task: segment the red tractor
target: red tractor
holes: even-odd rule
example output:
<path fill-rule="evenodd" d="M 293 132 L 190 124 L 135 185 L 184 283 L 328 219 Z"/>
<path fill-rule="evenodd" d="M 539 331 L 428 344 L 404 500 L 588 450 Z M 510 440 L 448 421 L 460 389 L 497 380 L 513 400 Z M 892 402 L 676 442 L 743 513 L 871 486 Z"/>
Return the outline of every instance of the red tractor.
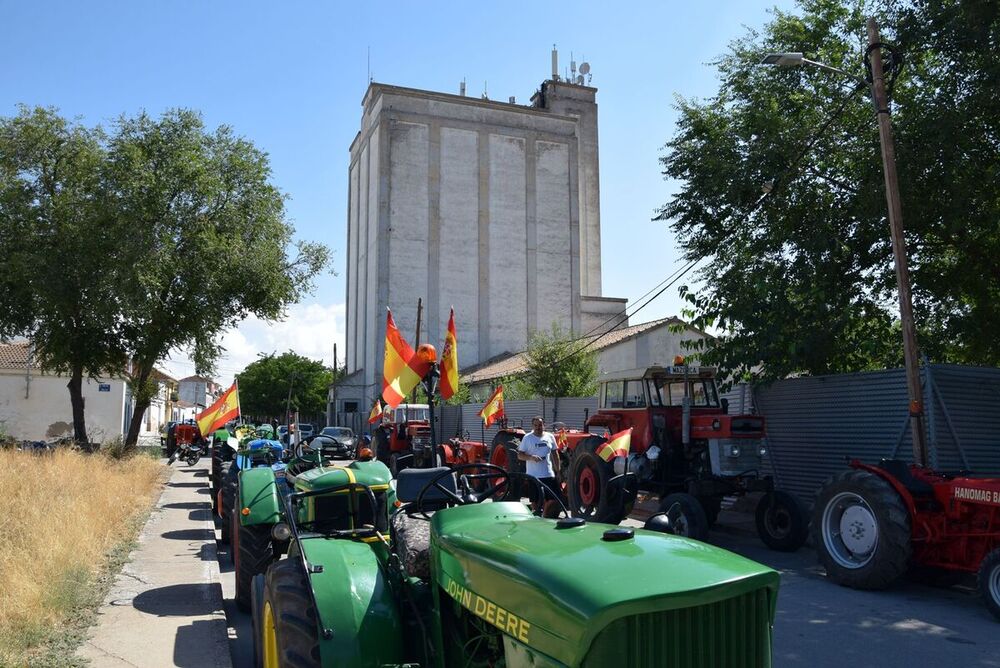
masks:
<path fill-rule="evenodd" d="M 889 586 L 908 573 L 922 580 L 950 584 L 965 573 L 977 573 L 979 590 L 990 612 L 1000 620 L 1000 479 L 977 476 L 965 471 L 946 473 L 898 460 L 883 460 L 877 465 L 866 465 L 856 460 L 850 463 L 850 468 L 829 480 L 818 494 L 813 517 L 814 542 L 820 559 L 830 578 L 841 585 L 861 589 L 881 589 Z"/>
<path fill-rule="evenodd" d="M 593 520 L 617 524 L 629 513 L 639 488 L 660 493 L 660 512 L 666 514 L 677 533 L 704 540 L 709 526 L 715 522 L 724 497 L 763 492 L 756 513 L 757 530 L 763 542 L 774 550 L 795 551 L 804 543 L 808 532 L 808 514 L 796 497 L 774 488 L 773 478 L 763 474 L 766 453 L 764 417 L 753 415 L 729 415 L 727 401 L 718 397 L 715 368 L 685 366 L 680 358 L 676 366 L 640 369 L 604 377 L 599 388 L 599 410 L 587 419 L 584 430 L 559 431 L 562 479 L 572 514 Z M 497 434 L 490 462 L 509 468 L 518 464 L 514 450 L 523 430 L 505 430 Z M 607 462 L 597 454 L 609 435 L 629 428 L 633 428 L 629 455 Z"/>
<path fill-rule="evenodd" d="M 392 474 L 395 478 L 400 470 L 411 467 L 426 468 L 439 466 L 441 462 L 439 449 L 432 445 L 429 406 L 426 404 L 401 404 L 383 416 L 383 421 L 374 429 L 373 442 L 376 457 L 390 468 Z"/>

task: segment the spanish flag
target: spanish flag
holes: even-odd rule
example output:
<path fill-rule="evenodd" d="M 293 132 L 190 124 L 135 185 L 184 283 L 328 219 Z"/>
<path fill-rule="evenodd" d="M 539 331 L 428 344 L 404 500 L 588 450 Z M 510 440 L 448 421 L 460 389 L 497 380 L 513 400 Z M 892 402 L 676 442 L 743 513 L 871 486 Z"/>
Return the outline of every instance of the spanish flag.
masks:
<path fill-rule="evenodd" d="M 630 447 L 632 428 L 628 428 L 611 436 L 597 451 L 597 455 L 606 462 L 610 462 L 615 457 L 627 457 L 629 453 Z"/>
<path fill-rule="evenodd" d="M 556 441 L 557 449 L 561 451 L 568 447 L 568 440 L 567 431 L 564 429 L 560 429 L 556 435 Z"/>
<path fill-rule="evenodd" d="M 412 348 L 406 343 L 395 324 L 391 311 L 388 311 L 387 319 L 383 371 L 383 386 L 382 397 L 388 408 L 393 409 L 401 403 L 409 393 L 413 391 L 430 368 L 430 364 L 417 358 Z"/>
<path fill-rule="evenodd" d="M 222 427 L 227 423 L 240 415 L 240 407 L 238 391 L 238 385 L 236 382 L 209 407 L 195 417 L 201 434 L 207 435 Z"/>
<path fill-rule="evenodd" d="M 502 385 L 500 384 L 478 414 L 484 421 L 484 425 L 488 427 L 496 421 L 504 416 L 503 391 Z"/>
<path fill-rule="evenodd" d="M 368 424 L 373 424 L 379 421 L 382 416 L 383 410 L 382 405 L 377 397 L 370 414 L 368 420 Z"/>
<path fill-rule="evenodd" d="M 454 317 L 454 310 L 452 307 L 450 315 L 444 346 L 441 358 L 440 393 L 443 399 L 450 399 L 457 390 L 459 381 L 458 370 L 457 339 Z"/>

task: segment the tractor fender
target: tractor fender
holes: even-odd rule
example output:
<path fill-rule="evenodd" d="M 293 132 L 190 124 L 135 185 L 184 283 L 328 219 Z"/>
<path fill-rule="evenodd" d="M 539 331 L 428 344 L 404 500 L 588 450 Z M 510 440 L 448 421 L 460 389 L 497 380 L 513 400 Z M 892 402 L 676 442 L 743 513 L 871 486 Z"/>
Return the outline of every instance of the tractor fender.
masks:
<path fill-rule="evenodd" d="M 274 524 L 282 520 L 282 500 L 277 484 L 285 484 L 283 479 L 279 481 L 275 475 L 275 471 L 269 467 L 259 467 L 240 471 L 238 504 L 236 508 L 243 526 L 266 524 Z"/>
<path fill-rule="evenodd" d="M 405 664 L 404 631 L 397 598 L 389 581 L 388 573 L 377 553 L 386 550 L 382 544 L 348 540 L 303 540 L 298 544 L 312 571 L 309 575 L 317 610 L 318 636 L 320 644 L 321 666 L 351 667 Z"/>

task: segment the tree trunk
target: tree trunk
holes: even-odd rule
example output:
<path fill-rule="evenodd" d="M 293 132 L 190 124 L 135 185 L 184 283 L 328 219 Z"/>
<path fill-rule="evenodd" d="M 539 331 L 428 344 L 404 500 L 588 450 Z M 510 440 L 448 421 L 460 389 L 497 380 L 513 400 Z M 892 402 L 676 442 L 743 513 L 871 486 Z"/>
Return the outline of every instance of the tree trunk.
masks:
<path fill-rule="evenodd" d="M 73 367 L 71 376 L 67 386 L 69 390 L 70 394 L 73 418 L 74 438 L 78 443 L 88 443 L 85 421 L 84 400 L 82 393 L 83 367 Z"/>
<path fill-rule="evenodd" d="M 149 399 L 137 399 L 133 412 L 124 444 L 126 449 L 131 449 L 137 447 L 138 438 L 144 415 L 151 403 Z"/>
<path fill-rule="evenodd" d="M 139 367 L 130 381 L 135 404 L 124 443 L 126 450 L 137 447 L 138 438 L 145 413 L 151 403 L 151 398 L 144 389 L 152 371 L 152 364 Z"/>

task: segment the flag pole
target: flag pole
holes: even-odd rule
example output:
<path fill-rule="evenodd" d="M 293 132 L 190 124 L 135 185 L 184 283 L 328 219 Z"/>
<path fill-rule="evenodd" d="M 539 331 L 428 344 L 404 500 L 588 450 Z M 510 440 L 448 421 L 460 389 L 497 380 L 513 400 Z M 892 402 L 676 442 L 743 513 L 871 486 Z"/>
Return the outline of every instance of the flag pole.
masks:
<path fill-rule="evenodd" d="M 238 417 L 240 418 L 240 421 L 242 421 L 242 413 L 239 393 L 238 382 L 238 374 L 234 379 L 234 384 L 236 389 Z"/>

